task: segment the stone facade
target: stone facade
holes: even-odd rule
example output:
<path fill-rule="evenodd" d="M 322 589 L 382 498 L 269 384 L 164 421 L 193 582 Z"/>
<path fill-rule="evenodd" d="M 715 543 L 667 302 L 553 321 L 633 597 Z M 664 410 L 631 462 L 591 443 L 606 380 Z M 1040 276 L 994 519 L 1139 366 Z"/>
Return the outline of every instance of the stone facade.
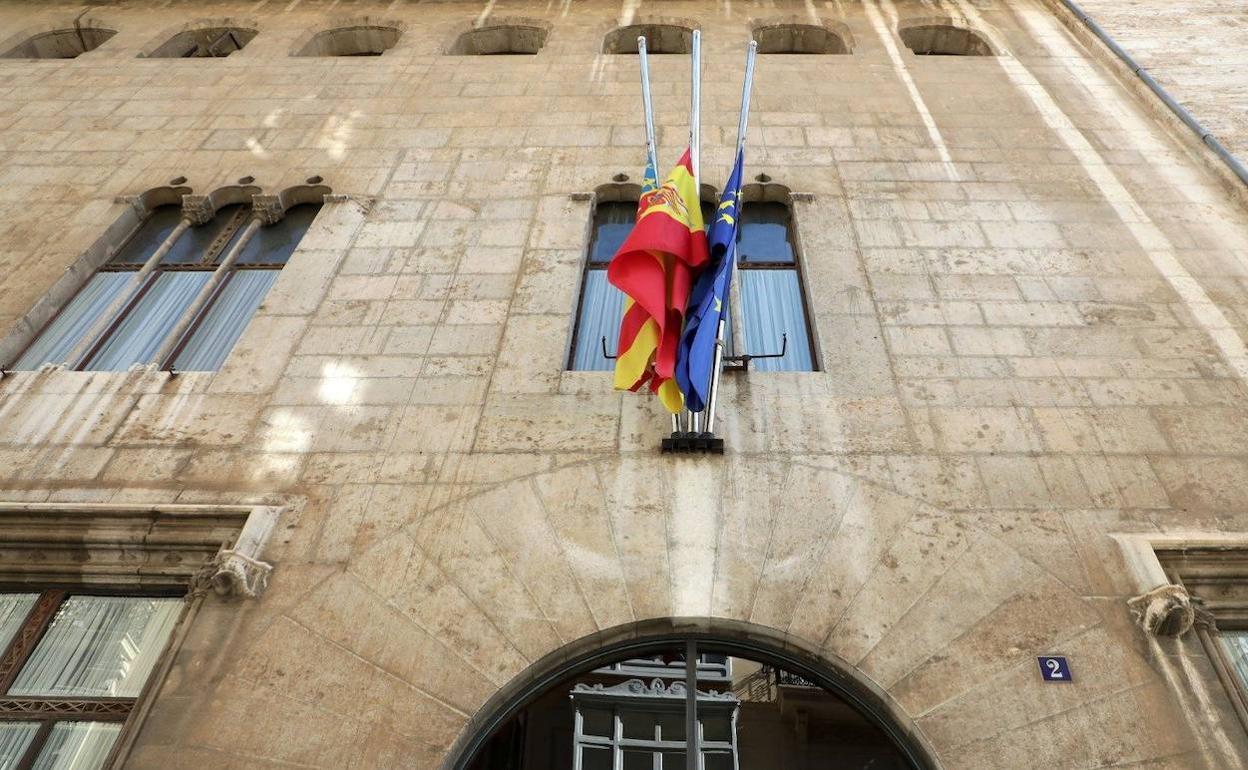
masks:
<path fill-rule="evenodd" d="M 267 194 L 321 175 L 334 194 L 219 373 L 19 371 L 0 378 L 0 503 L 284 506 L 263 558 L 276 566 L 259 599 L 204 599 L 124 765 L 133 768 L 436 768 L 485 702 L 537 661 L 567 645 L 666 617 L 706 628 L 749 627 L 851 670 L 888 699 L 945 768 L 1238 767 L 1248 755 L 1248 740 L 1198 638 L 1146 635 L 1126 602 L 1166 581 L 1121 535 L 1231 539 L 1248 529 L 1248 272 L 1248 211 L 1182 140 L 1039 0 L 949 2 L 566 4 L 131 3 L 0 5 L 1 48 L 82 17 L 117 34 L 76 60 L 0 62 L 0 336 L 9 335 L 127 209 L 123 197 L 182 178 L 199 195 L 249 176 Z M 727 374 L 721 414 L 725 457 L 669 457 L 656 452 L 667 423 L 653 400 L 613 393 L 604 374 L 564 371 L 594 191 L 620 173 L 638 178 L 643 160 L 636 57 L 601 54 L 603 35 L 621 24 L 680 19 L 704 30 L 704 181 L 721 184 L 733 153 L 743 45 L 752 24 L 811 16 L 849 31 L 851 55 L 761 57 L 746 164 L 791 189 L 821 372 Z M 651 63 L 663 163 L 673 162 L 686 139 L 688 58 L 656 55 Z M 897 24 L 945 17 L 976 28 L 996 57 L 915 57 L 899 42 Z M 524 58 L 445 55 L 462 33 L 484 19 L 549 29 L 541 52 Z M 258 29 L 246 47 L 224 59 L 140 59 L 195 23 Z M 294 57 L 320 30 L 369 23 L 400 28 L 398 42 L 378 58 Z M 1068 654 L 1077 682 L 1057 687 L 1039 681 L 1035 655 Z M 1232 103 L 1211 91 L 1195 105 Z"/>

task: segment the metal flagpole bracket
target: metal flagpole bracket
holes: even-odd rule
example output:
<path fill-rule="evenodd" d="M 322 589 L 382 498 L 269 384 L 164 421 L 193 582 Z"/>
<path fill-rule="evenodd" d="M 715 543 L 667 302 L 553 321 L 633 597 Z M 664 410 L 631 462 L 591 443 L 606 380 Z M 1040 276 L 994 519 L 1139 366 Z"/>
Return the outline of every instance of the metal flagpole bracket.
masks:
<path fill-rule="evenodd" d="M 725 371 L 748 371 L 750 361 L 754 360 L 783 358 L 787 353 L 787 333 L 782 333 L 781 348 L 780 353 L 756 354 L 745 354 L 738 356 L 724 356 L 723 361 L 727 363 L 737 364 L 734 366 L 724 366 Z M 605 337 L 604 339 L 604 352 L 605 350 Z"/>
<path fill-rule="evenodd" d="M 690 431 L 688 432 L 674 432 L 668 437 L 661 439 L 661 452 L 667 454 L 724 454 L 724 439 L 708 432 L 701 432 L 697 433 Z"/>

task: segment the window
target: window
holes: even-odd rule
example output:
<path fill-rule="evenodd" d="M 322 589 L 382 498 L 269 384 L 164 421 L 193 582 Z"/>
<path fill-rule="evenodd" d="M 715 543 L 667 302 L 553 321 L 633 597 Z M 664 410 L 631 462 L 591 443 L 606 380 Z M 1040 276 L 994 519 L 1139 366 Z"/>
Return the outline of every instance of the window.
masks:
<path fill-rule="evenodd" d="M 449 53 L 453 55 L 474 55 L 535 54 L 544 46 L 548 30 L 533 24 L 493 24 L 466 32 L 459 36 Z"/>
<path fill-rule="evenodd" d="M 764 201 L 749 202 L 747 198 L 738 232 L 738 259 L 740 296 L 738 302 L 744 336 L 744 349 L 736 352 L 754 355 L 780 352 L 783 338 L 787 338 L 787 349 L 784 357 L 757 359 L 750 364 L 759 371 L 813 371 L 814 361 L 803 287 L 792 235 L 792 220 L 789 207 L 782 202 Z"/>
<path fill-rule="evenodd" d="M 665 686 L 660 682 L 638 688 L 635 681 L 600 690 L 580 683 L 571 694 L 576 707 L 574 743 L 577 767 L 587 770 L 686 770 L 685 692 L 682 685 Z M 704 693 L 698 692 L 698 717 L 704 770 L 731 770 L 736 767 L 736 726 L 739 701 L 732 693 Z"/>
<path fill-rule="evenodd" d="M 211 371 L 218 370 L 320 208 L 318 203 L 292 206 L 278 222 L 262 226 L 248 203 L 234 203 L 221 207 L 210 222 L 195 227 L 183 222 L 180 206 L 157 207 L 120 249 L 57 314 L 12 366 L 16 369 L 34 369 L 46 363 L 65 363 L 72 368 L 94 371 L 124 371 L 133 365 L 154 363 L 181 371 Z M 162 246 L 168 248 L 157 264 L 144 268 Z"/>
<path fill-rule="evenodd" d="M 394 46 L 401 35 L 401 30 L 396 26 L 363 25 L 347 26 L 322 31 L 316 34 L 293 55 L 299 56 L 326 57 L 379 56 Z"/>
<path fill-rule="evenodd" d="M 960 56 L 993 56 L 992 49 L 979 35 L 968 29 L 956 27 L 951 24 L 920 24 L 901 28 L 898 33 L 906 46 L 917 55 Z"/>
<path fill-rule="evenodd" d="M 614 351 L 618 337 L 625 299 L 625 295 L 607 281 L 607 265 L 632 230 L 637 214 L 637 202 L 603 201 L 595 208 L 592 234 L 577 319 L 569 368 L 573 370 L 608 371 L 614 369 L 614 362 L 603 356 L 602 337 L 606 338 L 608 351 Z"/>
<path fill-rule="evenodd" d="M 237 27 L 207 27 L 183 31 L 175 35 L 148 55 L 151 58 L 197 58 L 224 57 L 245 47 L 257 34 L 257 30 Z"/>
<path fill-rule="evenodd" d="M 609 33 L 604 40 L 603 53 L 610 54 L 638 54 L 637 38 L 643 35 L 646 39 L 648 54 L 690 54 L 692 42 L 692 27 L 673 24 L 657 24 L 637 24 L 618 28 Z"/>
<path fill-rule="evenodd" d="M 840 34 L 820 25 L 792 23 L 766 24 L 755 27 L 753 35 L 758 44 L 757 52 L 761 54 L 850 54 L 850 47 L 847 43 L 848 29 Z"/>
<path fill-rule="evenodd" d="M 607 281 L 608 264 L 632 230 L 637 214 L 639 188 L 632 186 L 609 186 L 611 200 L 602 200 L 595 206 L 589 252 L 586 264 L 568 368 L 575 371 L 612 371 L 615 363 L 603 355 L 604 337 L 607 353 L 614 356 L 626 296 Z M 707 200 L 709 188 L 704 188 L 702 204 L 703 220 L 708 223 L 713 213 L 713 204 Z M 709 198 L 714 199 L 714 191 L 709 191 Z"/>
<path fill-rule="evenodd" d="M 0 768 L 33 768 L 37 770 L 96 770 L 103 768 L 162 657 L 186 602 L 181 597 L 103 595 L 58 591 L 0 594 L 0 643 L 5 650 L 0 676 Z"/>
<path fill-rule="evenodd" d="M 95 26 L 89 22 L 77 22 L 75 27 L 48 31 L 34 35 L 1 55 L 0 58 L 45 59 L 72 59 L 97 48 L 116 34 L 115 30 Z"/>

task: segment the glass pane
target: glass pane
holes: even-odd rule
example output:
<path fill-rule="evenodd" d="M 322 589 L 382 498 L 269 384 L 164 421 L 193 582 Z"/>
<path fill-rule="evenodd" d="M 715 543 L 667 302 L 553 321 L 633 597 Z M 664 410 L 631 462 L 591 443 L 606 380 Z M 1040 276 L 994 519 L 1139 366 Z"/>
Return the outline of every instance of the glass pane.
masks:
<path fill-rule="evenodd" d="M 94 722 L 62 722 L 54 725 L 45 744 L 31 770 L 99 770 L 103 765 L 121 729 L 121 724 Z"/>
<path fill-rule="evenodd" d="M 701 718 L 703 738 L 708 741 L 719 741 L 726 742 L 731 740 L 731 720 L 729 716 L 725 715 L 706 715 Z"/>
<path fill-rule="evenodd" d="M 733 758 L 731 753 L 703 753 L 703 770 L 734 770 Z"/>
<path fill-rule="evenodd" d="M 582 714 L 582 730 L 585 735 L 589 735 L 610 738 L 614 737 L 614 718 L 612 712 L 602 709 L 583 709 Z"/>
<path fill-rule="evenodd" d="M 74 596 L 65 600 L 46 633 L 20 672 L 9 694 L 19 696 L 137 697 L 163 649 L 183 604 L 181 598 L 157 598 Z"/>
<path fill-rule="evenodd" d="M 285 264 L 312 223 L 320 208 L 320 204 L 304 204 L 289 209 L 282 220 L 272 225 L 262 227 L 254 233 L 239 255 L 238 263 L 243 264 Z"/>
<path fill-rule="evenodd" d="M 751 361 L 751 367 L 761 371 L 812 371 L 813 361 L 804 312 L 804 303 L 796 269 L 741 270 L 741 308 L 745 337 L 743 352 L 753 354 L 779 353 L 783 334 L 787 334 L 788 344 L 786 355 L 782 358 Z"/>
<path fill-rule="evenodd" d="M 219 369 L 279 274 L 277 269 L 254 269 L 233 272 L 186 344 L 176 357 L 172 368 L 181 371 L 214 371 Z"/>
<path fill-rule="evenodd" d="M 598 748 L 581 746 L 582 770 L 613 770 L 612 751 L 606 748 Z"/>
<path fill-rule="evenodd" d="M 234 204 L 220 208 L 213 219 L 205 224 L 189 228 L 176 242 L 162 260 L 160 264 L 195 264 L 201 262 L 208 247 L 224 228 L 231 225 L 233 216 L 245 207 L 240 204 Z M 220 254 L 226 253 L 224 248 Z"/>
<path fill-rule="evenodd" d="M 794 262 L 794 255 L 789 238 L 789 213 L 785 204 L 765 202 L 761 203 L 750 203 L 743 208 L 738 245 L 739 260 L 743 262 L 790 263 Z"/>
<path fill-rule="evenodd" d="M 637 206 L 636 202 L 605 202 L 597 205 L 594 220 L 594 230 L 590 254 L 590 262 L 605 264 L 610 261 L 631 231 L 636 220 Z"/>
<path fill-rule="evenodd" d="M 686 761 L 686 756 L 685 752 L 664 751 L 662 755 L 662 770 L 684 770 Z"/>
<path fill-rule="evenodd" d="M 1223 631 L 1218 634 L 1219 641 L 1243 687 L 1248 689 L 1248 631 Z"/>
<path fill-rule="evenodd" d="M 123 291 L 133 276 L 132 272 L 108 272 L 95 274 L 90 280 L 42 332 L 36 340 L 13 365 L 13 369 L 22 370 L 36 369 L 44 363 L 70 363 L 64 359 L 89 331 L 99 318 Z"/>
<path fill-rule="evenodd" d="M 620 715 L 622 725 L 623 737 L 633 739 L 654 740 L 656 736 L 656 715 L 651 712 L 624 711 Z"/>
<path fill-rule="evenodd" d="M 625 295 L 607 281 L 607 271 L 603 269 L 591 269 L 586 272 L 585 281 L 576 332 L 576 340 L 571 369 L 581 371 L 610 371 L 614 369 L 614 360 L 605 358 L 602 352 L 602 337 L 606 336 L 608 353 L 614 355 L 618 344 L 619 328 L 623 313 Z"/>
<path fill-rule="evenodd" d="M 655 763 L 656 755 L 654 752 L 645 750 L 625 750 L 623 753 L 623 770 L 658 770 Z"/>
<path fill-rule="evenodd" d="M 39 727 L 39 722 L 0 722 L 0 770 L 15 770 Z"/>
<path fill-rule="evenodd" d="M 156 208 L 149 216 L 130 240 L 126 242 L 114 257 L 110 260 L 110 264 L 120 264 L 141 265 L 153 254 L 171 233 L 182 218 L 181 206 L 168 205 Z"/>
<path fill-rule="evenodd" d="M 92 371 L 124 371 L 135 363 L 148 363 L 170 332 L 182 314 L 191 304 L 202 287 L 213 274 L 207 271 L 188 272 L 162 272 L 157 275 L 150 287 L 134 305 L 85 368 Z"/>
<path fill-rule="evenodd" d="M 659 723 L 661 732 L 660 739 L 664 741 L 684 741 L 686 737 L 685 722 L 685 718 L 684 713 L 668 712 L 659 715 Z"/>
<path fill-rule="evenodd" d="M 7 649 L 16 634 L 23 624 L 39 595 L 35 593 L 0 594 L 0 653 Z"/>

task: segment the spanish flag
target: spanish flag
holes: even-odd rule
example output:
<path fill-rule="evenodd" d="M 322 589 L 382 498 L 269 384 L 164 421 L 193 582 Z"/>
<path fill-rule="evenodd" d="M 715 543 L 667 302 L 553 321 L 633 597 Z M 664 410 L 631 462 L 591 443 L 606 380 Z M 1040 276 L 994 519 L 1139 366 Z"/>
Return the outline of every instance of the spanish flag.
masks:
<path fill-rule="evenodd" d="M 679 162 L 661 186 L 642 195 L 636 225 L 608 266 L 608 280 L 628 297 L 621 325 L 615 374 L 615 388 L 636 391 L 647 382 L 669 411 L 676 414 L 683 406 L 683 397 L 673 377 L 683 324 L 694 276 L 708 261 L 708 245 L 703 223 L 698 192 L 691 165 L 690 153 L 687 149 Z"/>

